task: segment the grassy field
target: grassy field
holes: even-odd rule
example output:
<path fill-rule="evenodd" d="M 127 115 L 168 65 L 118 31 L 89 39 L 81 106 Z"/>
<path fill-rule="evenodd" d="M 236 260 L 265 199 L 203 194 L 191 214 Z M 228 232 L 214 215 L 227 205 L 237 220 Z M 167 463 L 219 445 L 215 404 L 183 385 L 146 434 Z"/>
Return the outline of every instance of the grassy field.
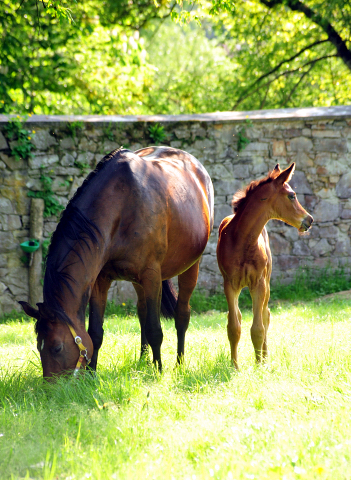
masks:
<path fill-rule="evenodd" d="M 138 362 L 140 338 L 138 321 L 134 315 L 120 317 L 111 314 L 106 320 L 105 337 L 99 361 L 97 378 L 61 379 L 52 386 L 42 380 L 40 363 L 36 350 L 32 323 L 14 319 L 0 325 L 0 479 L 190 479 L 282 479 L 351 479 L 351 347 L 350 330 L 351 300 L 336 299 L 277 305 L 272 308 L 272 322 L 269 334 L 270 357 L 267 366 L 256 367 L 250 338 L 251 312 L 244 311 L 242 337 L 239 350 L 241 370 L 238 374 L 230 365 L 225 313 L 216 311 L 193 315 L 186 342 L 186 361 L 184 367 L 175 369 L 176 337 L 173 322 L 164 322 L 164 342 L 162 347 L 164 374 L 158 375 L 146 361 L 143 365 Z"/>

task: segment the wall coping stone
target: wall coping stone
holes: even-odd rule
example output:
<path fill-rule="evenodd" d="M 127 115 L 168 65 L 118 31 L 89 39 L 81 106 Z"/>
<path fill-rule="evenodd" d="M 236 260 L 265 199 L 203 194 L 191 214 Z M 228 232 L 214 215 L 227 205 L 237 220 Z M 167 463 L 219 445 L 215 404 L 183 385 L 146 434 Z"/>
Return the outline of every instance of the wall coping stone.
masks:
<path fill-rule="evenodd" d="M 25 122 L 34 124 L 47 123 L 81 121 L 90 123 L 129 122 L 179 122 L 183 121 L 196 122 L 207 122 L 222 123 L 227 121 L 234 122 L 241 122 L 247 119 L 254 121 L 258 121 L 262 120 L 266 121 L 279 119 L 286 120 L 309 119 L 313 120 L 320 119 L 351 118 L 351 105 L 344 106 L 324 107 L 293 108 L 264 110 L 229 112 L 218 112 L 199 114 L 161 115 L 32 115 Z M 15 115 L 0 115 L 0 123 L 7 123 L 10 118 L 15 118 Z"/>

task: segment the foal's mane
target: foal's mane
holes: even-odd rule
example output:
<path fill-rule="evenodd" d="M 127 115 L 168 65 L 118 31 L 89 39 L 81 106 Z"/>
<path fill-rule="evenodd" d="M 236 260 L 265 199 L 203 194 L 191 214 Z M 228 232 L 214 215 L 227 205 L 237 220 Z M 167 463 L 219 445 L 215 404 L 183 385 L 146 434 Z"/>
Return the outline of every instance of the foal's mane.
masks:
<path fill-rule="evenodd" d="M 279 175 L 280 171 L 274 169 L 268 173 L 267 176 L 259 180 L 254 180 L 248 185 L 244 188 L 239 190 L 233 195 L 232 204 L 233 212 L 236 213 L 244 208 L 251 197 L 256 191 L 257 188 L 263 185 L 270 183 Z"/>
<path fill-rule="evenodd" d="M 64 268 L 59 270 L 64 260 L 71 251 L 75 252 L 80 261 L 84 264 L 84 260 L 79 252 L 75 249 L 75 245 L 78 242 L 84 245 L 90 250 L 92 245 L 97 245 L 102 238 L 100 230 L 96 224 L 84 214 L 84 213 L 76 204 L 86 192 L 92 179 L 96 177 L 109 163 L 112 159 L 116 159 L 121 153 L 123 149 L 119 148 L 106 155 L 97 165 L 95 169 L 87 177 L 71 199 L 62 213 L 55 231 L 52 235 L 51 240 L 46 259 L 46 267 L 43 290 L 44 302 L 54 317 L 68 324 L 72 324 L 70 319 L 63 309 L 60 303 L 65 285 L 74 296 L 73 285 L 76 281 Z M 40 317 L 35 326 L 36 333 L 42 332 L 44 334 L 47 329 L 47 318 Z"/>

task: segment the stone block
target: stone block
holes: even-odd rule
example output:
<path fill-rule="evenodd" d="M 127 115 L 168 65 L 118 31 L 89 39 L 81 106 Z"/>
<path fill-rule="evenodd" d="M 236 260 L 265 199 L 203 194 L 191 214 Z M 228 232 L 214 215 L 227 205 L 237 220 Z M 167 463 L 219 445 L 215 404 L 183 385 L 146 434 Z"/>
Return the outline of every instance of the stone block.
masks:
<path fill-rule="evenodd" d="M 347 143 L 345 139 L 339 138 L 341 139 L 319 139 L 315 144 L 315 151 L 333 152 L 341 154 L 348 152 Z"/>
<path fill-rule="evenodd" d="M 0 213 L 0 230 L 7 231 L 11 231 L 18 230 L 22 227 L 22 223 L 19 215 L 1 215 Z"/>
<path fill-rule="evenodd" d="M 286 255 L 291 253 L 291 243 L 288 241 L 282 236 L 278 234 L 272 233 L 270 233 L 269 236 L 270 245 L 272 253 L 272 254 L 277 255 Z"/>
<path fill-rule="evenodd" d="M 340 208 L 338 204 L 331 203 L 325 200 L 321 200 L 316 206 L 313 212 L 314 221 L 317 223 L 320 223 L 337 220 L 339 213 Z"/>
<path fill-rule="evenodd" d="M 317 138 L 341 138 L 341 132 L 340 130 L 324 129 L 320 130 L 316 129 L 313 129 L 312 132 L 312 137 Z"/>
<path fill-rule="evenodd" d="M 297 194 L 313 194 L 312 189 L 308 181 L 304 172 L 303 171 L 295 170 L 294 174 L 292 178 L 289 183 L 292 188 L 294 189 Z"/>
<path fill-rule="evenodd" d="M 6 313 L 10 313 L 15 310 L 16 311 L 20 311 L 21 308 L 18 302 L 11 296 L 9 292 L 5 292 L 4 294 L 0 296 L 0 315 L 2 315 Z M 24 298 L 25 301 L 28 298 Z"/>
<path fill-rule="evenodd" d="M 247 164 L 237 164 L 232 166 L 232 174 L 234 178 L 241 181 L 244 180 L 248 183 L 250 182 L 249 177 L 250 176 L 249 171 L 249 165 Z"/>
<path fill-rule="evenodd" d="M 341 176 L 341 177 L 335 188 L 335 190 L 337 197 L 342 198 L 350 198 L 351 196 L 351 172 L 348 172 Z"/>
<path fill-rule="evenodd" d="M 227 216 L 233 214 L 231 206 L 227 205 L 221 205 L 216 208 L 214 214 L 214 227 L 217 228 L 223 219 Z"/>
<path fill-rule="evenodd" d="M 91 139 L 84 137 L 82 137 L 79 142 L 79 144 L 78 146 L 80 151 L 83 152 L 96 152 L 97 144 L 96 142 Z M 116 141 L 111 142 L 115 145 L 116 145 Z"/>
<path fill-rule="evenodd" d="M 295 243 L 294 243 L 292 251 L 293 255 L 295 255 L 299 257 L 305 257 L 311 254 L 309 246 L 306 239 L 306 241 L 302 240 L 304 239 L 298 239 L 300 240 Z"/>
<path fill-rule="evenodd" d="M 16 160 L 13 156 L 9 156 L 2 152 L 0 152 L 0 158 L 9 170 L 13 171 L 22 170 L 26 168 L 27 168 L 27 162 L 22 159 Z"/>
<path fill-rule="evenodd" d="M 287 143 L 291 152 L 311 152 L 313 149 L 313 144 L 310 138 L 300 136 L 292 139 L 288 142 Z"/>
<path fill-rule="evenodd" d="M 220 274 L 216 256 L 214 255 L 203 255 L 201 259 L 200 267 L 203 272 L 207 272 L 211 273 Z"/>
<path fill-rule="evenodd" d="M 85 164 L 91 165 L 91 164 L 95 157 L 93 153 L 89 151 L 86 152 L 78 154 L 77 161 L 78 162 Z"/>
<path fill-rule="evenodd" d="M 36 129 L 34 134 L 31 135 L 31 140 L 32 142 L 35 146 L 37 150 L 45 151 L 46 150 L 51 146 L 57 144 L 57 140 L 54 136 L 50 135 L 50 134 L 49 130 L 43 129 Z"/>
<path fill-rule="evenodd" d="M 3 214 L 10 214 L 14 213 L 14 208 L 12 203 L 10 199 L 6 198 L 0 196 L 0 213 Z"/>
<path fill-rule="evenodd" d="M 10 252 L 15 249 L 17 248 L 17 244 L 15 242 L 14 237 L 12 232 L 8 231 L 3 231 L 5 232 L 0 231 L 0 239 L 1 251 L 4 253 Z"/>
<path fill-rule="evenodd" d="M 276 140 L 278 141 L 273 141 L 272 152 L 273 156 L 276 157 L 284 156 L 284 158 L 287 154 L 286 150 L 285 141 L 283 140 Z"/>
<path fill-rule="evenodd" d="M 47 155 L 36 155 L 28 161 L 30 168 L 34 169 L 38 169 L 41 167 L 47 167 L 59 162 L 59 156 L 56 154 L 49 154 Z"/>
<path fill-rule="evenodd" d="M 334 248 L 333 246 L 329 244 L 328 240 L 324 238 L 322 238 L 322 239 L 318 241 L 316 245 L 311 250 L 312 254 L 316 257 L 324 256 L 328 254 L 335 249 Z"/>
<path fill-rule="evenodd" d="M 62 158 L 60 162 L 62 166 L 67 167 L 73 167 L 75 160 L 75 159 L 73 155 L 69 153 L 65 153 Z"/>
<path fill-rule="evenodd" d="M 231 171 L 230 171 L 222 164 L 216 164 L 212 165 L 208 165 L 207 168 L 206 168 L 212 180 L 220 179 L 221 180 L 227 180 L 229 181 L 233 179 L 233 175 Z"/>
<path fill-rule="evenodd" d="M 225 196 L 229 195 L 230 196 L 234 194 L 236 192 L 243 187 L 243 185 L 241 181 L 233 179 L 234 180 L 223 180 L 219 179 L 217 180 L 213 180 L 213 184 L 216 198 L 221 195 Z"/>
<path fill-rule="evenodd" d="M 3 150 L 8 148 L 7 140 L 6 139 L 2 132 L 0 130 L 0 150 Z"/>
<path fill-rule="evenodd" d="M 64 138 L 59 142 L 61 149 L 72 151 L 74 151 L 76 148 L 75 143 L 72 137 L 67 137 L 65 138 Z"/>
<path fill-rule="evenodd" d="M 257 152 L 261 154 L 262 155 L 267 155 L 268 157 L 269 149 L 269 145 L 268 143 L 260 142 L 250 142 L 245 148 L 239 155 L 243 152 L 246 154 L 253 152 Z"/>

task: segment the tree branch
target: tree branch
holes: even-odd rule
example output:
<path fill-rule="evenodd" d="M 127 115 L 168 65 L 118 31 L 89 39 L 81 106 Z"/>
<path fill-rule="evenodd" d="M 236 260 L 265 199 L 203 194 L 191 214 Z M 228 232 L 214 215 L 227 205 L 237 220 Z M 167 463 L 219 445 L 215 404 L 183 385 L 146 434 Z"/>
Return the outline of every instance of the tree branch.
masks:
<path fill-rule="evenodd" d="M 247 93 L 250 93 L 252 88 L 260 82 L 265 78 L 271 75 L 277 71 L 286 63 L 288 63 L 292 61 L 299 56 L 304 52 L 316 46 L 317 45 L 327 42 L 329 40 L 325 39 L 327 40 L 323 40 L 317 41 L 307 46 L 302 49 L 297 53 L 287 59 L 285 59 L 268 72 L 262 75 L 258 78 L 243 92 L 242 97 L 244 96 L 244 98 L 239 98 L 238 102 L 235 103 L 234 110 L 238 104 L 241 103 L 242 99 L 246 98 L 247 97 Z"/>
<path fill-rule="evenodd" d="M 283 76 L 287 76 L 295 73 L 299 71 L 300 68 L 304 68 L 312 63 L 313 65 L 322 60 L 324 60 L 328 58 L 338 57 L 338 55 L 334 54 L 336 55 L 326 55 L 310 61 L 305 63 L 305 64 L 298 68 L 284 72 L 283 72 L 267 82 L 258 86 L 255 90 L 251 91 L 252 90 L 249 91 L 237 101 L 232 109 L 232 110 L 236 110 L 239 104 L 243 101 L 248 97 L 257 92 L 262 88 L 264 88 L 269 85 Z"/>
<path fill-rule="evenodd" d="M 322 17 L 322 16 L 303 3 L 299 0 L 259 0 L 270 9 L 278 5 L 287 5 L 291 10 L 300 12 L 302 13 L 313 22 L 321 27 L 328 36 L 328 40 L 334 45 L 337 51 L 338 55 L 349 69 L 351 71 L 351 52 L 348 48 L 345 42 L 327 19 Z"/>

